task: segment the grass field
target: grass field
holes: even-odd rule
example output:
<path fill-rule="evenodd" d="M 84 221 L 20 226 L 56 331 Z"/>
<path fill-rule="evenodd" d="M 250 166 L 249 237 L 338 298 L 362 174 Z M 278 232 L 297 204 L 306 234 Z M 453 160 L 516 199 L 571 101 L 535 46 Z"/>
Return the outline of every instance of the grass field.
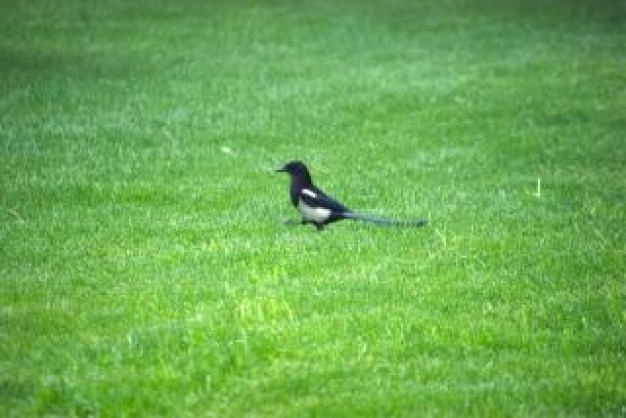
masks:
<path fill-rule="evenodd" d="M 0 416 L 272 416 L 362 417 L 367 416 L 626 416 L 626 1 L 589 0 L 165 1 L 0 1 Z M 394 218 L 429 217 L 430 226 L 420 229 L 385 228 L 345 221 L 319 234 L 311 227 L 282 225 L 281 220 L 296 215 L 287 197 L 287 178 L 272 171 L 295 157 L 308 162 L 319 185 L 354 208 Z"/>

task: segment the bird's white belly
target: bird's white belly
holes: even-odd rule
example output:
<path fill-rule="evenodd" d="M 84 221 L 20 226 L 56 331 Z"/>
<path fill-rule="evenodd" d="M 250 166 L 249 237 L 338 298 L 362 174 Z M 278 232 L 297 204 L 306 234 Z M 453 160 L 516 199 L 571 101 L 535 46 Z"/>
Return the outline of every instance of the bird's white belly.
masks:
<path fill-rule="evenodd" d="M 320 207 L 311 207 L 307 205 L 300 201 L 297 208 L 305 220 L 322 223 L 327 220 L 331 213 L 331 210 L 326 208 Z"/>

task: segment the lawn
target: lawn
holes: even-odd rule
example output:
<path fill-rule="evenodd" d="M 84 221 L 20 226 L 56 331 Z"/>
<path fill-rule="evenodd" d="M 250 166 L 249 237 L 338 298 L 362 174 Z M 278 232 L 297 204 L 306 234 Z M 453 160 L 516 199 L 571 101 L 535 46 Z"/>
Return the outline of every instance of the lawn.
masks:
<path fill-rule="evenodd" d="M 626 3 L 618 0 L 427 0 L 243 1 L 2 0 L 0 20 L 0 416 L 265 416 L 269 417 L 466 416 L 626 416 Z M 426 228 L 394 228 L 344 221 L 318 233 L 310 226 L 287 226 L 281 221 L 297 215 L 288 200 L 286 176 L 273 171 L 292 158 L 307 161 L 318 184 L 352 208 L 397 219 L 428 217 Z"/>

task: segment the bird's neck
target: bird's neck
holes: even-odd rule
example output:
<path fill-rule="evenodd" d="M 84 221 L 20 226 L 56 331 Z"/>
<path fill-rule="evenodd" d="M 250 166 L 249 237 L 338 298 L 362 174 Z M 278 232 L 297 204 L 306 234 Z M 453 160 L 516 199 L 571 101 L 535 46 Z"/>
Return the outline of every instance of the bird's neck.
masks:
<path fill-rule="evenodd" d="M 307 188 L 312 186 L 312 180 L 310 175 L 308 172 L 304 172 L 300 174 L 300 175 L 292 177 L 292 185 L 299 188 Z"/>

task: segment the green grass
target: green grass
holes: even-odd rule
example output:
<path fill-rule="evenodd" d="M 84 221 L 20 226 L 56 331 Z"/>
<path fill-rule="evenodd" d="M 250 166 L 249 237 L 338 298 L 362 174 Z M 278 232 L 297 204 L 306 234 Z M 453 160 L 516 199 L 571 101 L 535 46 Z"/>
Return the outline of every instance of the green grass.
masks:
<path fill-rule="evenodd" d="M 493 1 L 446 0 L 340 1 L 36 1 L 1 1 L 0 22 L 0 416 L 612 416 L 626 415 L 625 199 L 626 195 L 626 3 L 617 0 Z M 283 227 L 281 219 L 295 214 L 287 199 L 287 179 L 271 171 L 294 157 L 308 161 L 319 184 L 351 207 L 396 218 L 429 217 L 432 223 L 424 229 L 383 228 L 344 221 L 319 234 L 310 227 Z"/>

